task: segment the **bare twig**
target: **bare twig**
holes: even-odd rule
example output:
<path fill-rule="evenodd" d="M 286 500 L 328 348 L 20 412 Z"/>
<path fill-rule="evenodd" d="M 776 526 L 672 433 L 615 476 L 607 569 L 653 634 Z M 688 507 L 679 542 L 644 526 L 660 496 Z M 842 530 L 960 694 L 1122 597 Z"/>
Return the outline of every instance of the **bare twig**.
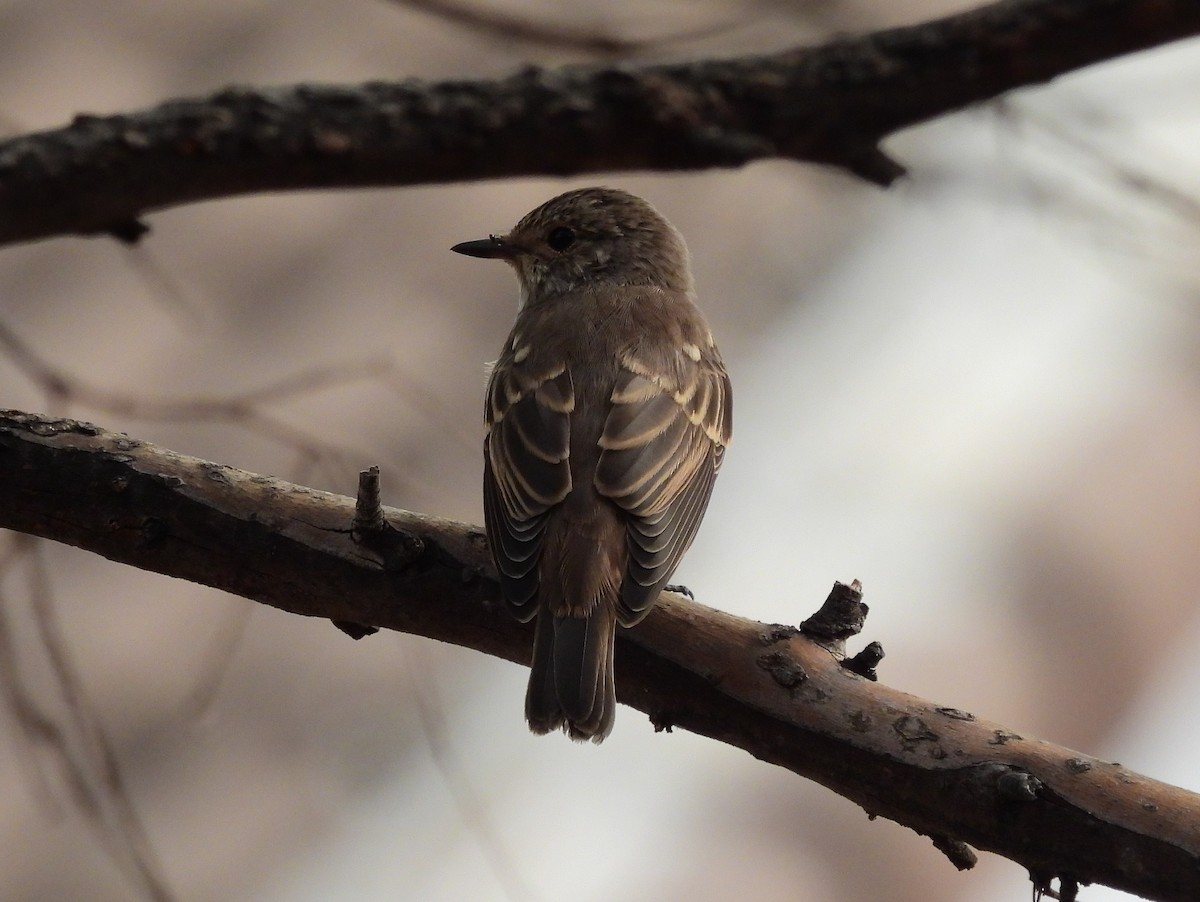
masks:
<path fill-rule="evenodd" d="M 150 843 L 126 787 L 112 743 L 97 716 L 72 661 L 55 614 L 48 575 L 37 544 L 27 536 L 16 537 L 15 553 L 0 561 L 0 578 L 9 574 L 16 559 L 23 559 L 29 566 L 29 596 L 40 649 L 51 670 L 64 714 L 61 721 L 34 697 L 21 678 L 10 616 L 11 600 L 0 590 L 0 692 L 22 728 L 22 734 L 54 755 L 76 809 L 115 862 L 147 899 L 166 902 L 174 898 L 166 883 L 163 870 Z"/>
<path fill-rule="evenodd" d="M 260 388 L 221 398 L 191 398 L 163 400 L 94 388 L 88 381 L 71 375 L 50 363 L 4 323 L 0 321 L 0 348 L 28 378 L 46 393 L 49 401 L 79 404 L 102 412 L 142 420 L 189 422 L 214 421 L 245 421 L 261 427 L 263 432 L 291 444 L 302 446 L 311 443 L 297 432 L 274 421 L 256 408 L 265 403 L 283 401 L 350 382 L 380 378 L 391 369 L 390 359 L 378 356 L 353 363 L 316 367 L 293 374 Z"/>
<path fill-rule="evenodd" d="M 160 303 L 167 312 L 179 322 L 186 325 L 194 325 L 202 320 L 205 311 L 200 302 L 189 296 L 177 278 L 162 265 L 157 256 L 144 244 L 132 247 L 123 247 L 123 257 L 126 264 L 143 283 L 153 299 Z"/>
<path fill-rule="evenodd" d="M 472 782 L 454 745 L 433 683 L 425 677 L 431 668 L 417 666 L 413 658 L 419 658 L 422 652 L 415 643 L 409 643 L 405 653 L 405 677 L 403 682 L 410 701 L 417 714 L 430 756 L 454 802 L 463 825 L 476 842 L 504 895 L 512 902 L 529 902 L 537 897 L 520 871 L 510 845 L 505 840 L 482 796 Z"/>
<path fill-rule="evenodd" d="M 381 379 L 392 367 L 387 357 L 375 357 L 352 363 L 315 367 L 289 376 L 266 386 L 226 397 L 161 399 L 96 388 L 86 380 L 72 375 L 50 363 L 4 323 L 0 321 L 0 350 L 47 395 L 47 407 L 57 410 L 73 405 L 123 418 L 165 422 L 227 422 L 295 449 L 297 453 L 296 467 L 337 466 L 337 481 L 355 470 L 351 462 L 358 453 L 292 426 L 265 410 L 264 406 L 356 381 Z"/>
<path fill-rule="evenodd" d="M 34 747 L 43 745 L 53 748 L 68 764 L 72 760 L 61 754 L 65 748 L 59 728 L 40 708 L 27 688 L 18 662 L 19 644 L 16 634 L 13 606 L 7 595 L 6 580 L 15 579 L 17 565 L 32 543 L 28 537 L 14 533 L 0 536 L 0 695 L 6 711 L 18 728 L 18 736 L 27 739 L 16 746 L 29 777 L 29 785 L 37 800 L 53 818 L 60 818 L 64 811 L 52 791 L 41 761 Z M 78 768 L 71 767 L 69 773 L 78 774 Z"/>
<path fill-rule="evenodd" d="M 155 853 L 130 797 L 113 745 L 85 691 L 84 683 L 76 670 L 55 611 L 49 579 L 40 547 L 36 542 L 30 549 L 31 569 L 30 583 L 32 607 L 42 648 L 51 666 L 64 700 L 69 730 L 79 739 L 83 761 L 90 762 L 100 791 L 97 798 L 104 806 L 94 827 L 102 834 L 110 837 L 109 845 L 124 853 L 118 860 L 124 859 L 147 898 L 167 902 L 175 897 L 166 884 L 162 866 Z"/>
<path fill-rule="evenodd" d="M 178 709 L 179 718 L 186 720 L 199 720 L 209 713 L 216 701 L 220 690 L 231 668 L 235 655 L 245 636 L 254 608 L 243 599 L 235 598 L 230 601 L 227 610 L 218 616 L 216 628 L 206 651 L 201 657 L 200 673 L 194 680 Z"/>
<path fill-rule="evenodd" d="M 552 47 L 602 56 L 630 56 L 671 45 L 713 36 L 729 28 L 728 24 L 702 28 L 651 38 L 627 38 L 605 33 L 599 29 L 567 26 L 509 13 L 486 6 L 482 3 L 465 3 L 454 0 L 387 0 L 394 4 L 426 13 L 497 39 Z"/>
<path fill-rule="evenodd" d="M 1032 127 L 1091 163 L 1115 186 L 1145 197 L 1182 220 L 1195 226 L 1200 225 L 1200 197 L 1169 180 L 1156 176 L 1146 168 L 1119 158 L 1094 140 L 1085 137 L 1068 128 L 1058 119 L 1038 113 L 1023 105 L 1019 107 L 1010 104 L 1001 106 L 1010 119 L 1024 126 Z"/>

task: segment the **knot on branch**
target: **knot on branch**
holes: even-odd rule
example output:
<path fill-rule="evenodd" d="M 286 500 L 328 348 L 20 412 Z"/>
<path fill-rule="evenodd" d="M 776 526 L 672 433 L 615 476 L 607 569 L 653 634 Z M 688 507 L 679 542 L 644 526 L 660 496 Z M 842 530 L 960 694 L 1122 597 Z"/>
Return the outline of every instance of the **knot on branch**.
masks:
<path fill-rule="evenodd" d="M 872 641 L 855 655 L 841 662 L 841 666 L 847 670 L 874 682 L 878 680 L 876 668 L 885 655 L 882 645 L 877 641 Z"/>
<path fill-rule="evenodd" d="M 970 870 L 978 863 L 978 857 L 975 851 L 965 842 L 945 835 L 932 835 L 931 839 L 935 848 L 944 854 L 953 865 L 960 871 Z"/>
<path fill-rule="evenodd" d="M 778 651 L 760 656 L 757 662 L 759 667 L 769 673 L 776 683 L 793 694 L 808 678 L 808 674 L 800 664 L 789 656 Z"/>
<path fill-rule="evenodd" d="M 999 794 L 1003 799 L 1016 802 L 1031 802 L 1036 800 L 1043 784 L 1037 777 L 1030 773 L 1020 770 L 1011 770 L 1000 775 L 997 780 L 996 787 Z"/>

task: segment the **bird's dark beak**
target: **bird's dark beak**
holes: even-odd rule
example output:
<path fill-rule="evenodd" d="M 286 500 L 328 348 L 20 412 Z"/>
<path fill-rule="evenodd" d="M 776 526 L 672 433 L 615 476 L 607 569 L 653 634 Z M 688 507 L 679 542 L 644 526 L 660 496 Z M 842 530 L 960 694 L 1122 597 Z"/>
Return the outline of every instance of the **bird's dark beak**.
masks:
<path fill-rule="evenodd" d="M 479 258 L 498 259 L 512 259 L 521 251 L 514 245 L 509 243 L 499 236 L 492 235 L 485 239 L 464 242 L 455 245 L 451 248 L 452 252 Z"/>

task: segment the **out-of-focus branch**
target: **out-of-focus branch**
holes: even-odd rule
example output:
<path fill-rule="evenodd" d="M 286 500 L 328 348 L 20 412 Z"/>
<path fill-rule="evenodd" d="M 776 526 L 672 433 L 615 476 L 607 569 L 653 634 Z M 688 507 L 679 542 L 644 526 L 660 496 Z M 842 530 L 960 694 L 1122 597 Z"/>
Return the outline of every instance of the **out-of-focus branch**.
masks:
<path fill-rule="evenodd" d="M 968 843 L 1022 863 L 1041 886 L 1103 883 L 1163 901 L 1200 898 L 1200 797 L 1099 760 L 1017 734 L 964 712 L 936 705 L 858 676 L 841 666 L 838 655 L 794 628 L 756 623 L 665 594 L 647 620 L 617 641 L 618 697 L 664 728 L 678 726 L 728 743 L 825 785 L 868 810 L 928 835 L 961 867 L 970 864 Z M 511 620 L 498 602 L 482 529 L 396 509 L 387 511 L 401 553 L 374 552 L 351 538 L 355 501 L 177 454 L 88 424 L 0 410 L 0 526 L 71 544 L 137 567 L 211 585 L 293 613 L 394 629 L 451 642 L 522 663 L 528 662 L 532 630 Z"/>
<path fill-rule="evenodd" d="M 206 98 L 172 101 L 150 110 L 117 116 L 80 116 L 63 129 L 15 137 L 0 144 L 0 245 L 62 234 L 108 233 L 133 242 L 144 232 L 138 217 L 159 209 L 195 201 L 257 192 L 355 186 L 406 185 L 537 174 L 572 174 L 619 170 L 693 170 L 777 157 L 836 165 L 878 184 L 888 184 L 904 171 L 877 146 L 894 131 L 1084 66 L 1200 33 L 1200 5 L 1193 0 L 1003 0 L 960 15 L 768 56 L 657 65 L 527 69 L 499 81 L 369 83 L 351 86 L 295 86 L 271 90 L 229 89 Z"/>
<path fill-rule="evenodd" d="M 144 898 L 158 902 L 172 902 L 176 897 L 169 887 L 162 866 L 130 796 L 112 742 L 87 697 L 86 686 L 69 653 L 51 597 L 49 575 L 38 549 L 43 545 L 27 535 L 14 534 L 0 546 L 0 699 L 32 744 L 47 753 L 61 775 L 63 783 L 82 819 Z M 30 687 L 19 664 L 23 650 L 19 642 L 13 615 L 16 592 L 9 593 L 6 583 L 22 563 L 29 572 L 27 597 L 36 627 L 32 638 L 47 664 L 60 697 L 58 705 L 47 705 Z"/>
<path fill-rule="evenodd" d="M 480 2 L 460 2 L 456 0 L 387 0 L 392 4 L 416 10 L 498 39 L 547 46 L 605 56 L 627 56 L 685 41 L 710 36 L 720 30 L 719 26 L 649 38 L 636 39 L 623 37 L 594 28 L 576 27 L 549 22 L 533 16 L 523 16 L 503 11 Z"/>
<path fill-rule="evenodd" d="M 379 380 L 394 369 L 393 361 L 385 357 L 370 358 L 351 363 L 315 367 L 295 373 L 267 386 L 226 397 L 188 397 L 167 399 L 120 391 L 105 390 L 53 364 L 4 323 L 0 321 L 0 351 L 44 393 L 49 408 L 58 411 L 61 405 L 77 405 L 96 411 L 129 419 L 182 422 L 220 422 L 232 424 L 294 449 L 302 466 L 320 465 L 332 472 L 352 472 L 345 463 L 351 455 L 333 442 L 290 425 L 267 409 L 269 405 L 357 381 L 370 379 Z"/>

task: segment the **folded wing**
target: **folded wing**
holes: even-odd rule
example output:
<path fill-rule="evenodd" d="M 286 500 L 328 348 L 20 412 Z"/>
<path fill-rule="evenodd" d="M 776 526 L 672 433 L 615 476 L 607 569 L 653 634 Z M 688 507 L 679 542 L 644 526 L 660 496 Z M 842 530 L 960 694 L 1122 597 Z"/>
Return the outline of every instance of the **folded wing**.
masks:
<path fill-rule="evenodd" d="M 595 479 L 596 489 L 627 512 L 627 535 L 630 557 L 618 612 L 623 625 L 631 625 L 644 617 L 692 542 L 705 511 L 732 429 L 731 391 L 728 376 L 714 348 L 703 352 L 691 344 L 669 357 L 654 359 L 630 351 L 623 358 L 600 444 L 602 451 Z"/>
<path fill-rule="evenodd" d="M 548 510 L 565 499 L 571 490 L 570 457 L 570 417 L 575 402 L 570 373 L 562 366 L 542 372 L 528 372 L 518 365 L 501 362 L 493 372 L 489 385 L 486 415 L 488 430 L 485 442 L 484 497 L 485 523 L 496 561 L 505 599 L 512 613 L 523 622 L 535 616 L 538 585 L 538 563 Z"/>

